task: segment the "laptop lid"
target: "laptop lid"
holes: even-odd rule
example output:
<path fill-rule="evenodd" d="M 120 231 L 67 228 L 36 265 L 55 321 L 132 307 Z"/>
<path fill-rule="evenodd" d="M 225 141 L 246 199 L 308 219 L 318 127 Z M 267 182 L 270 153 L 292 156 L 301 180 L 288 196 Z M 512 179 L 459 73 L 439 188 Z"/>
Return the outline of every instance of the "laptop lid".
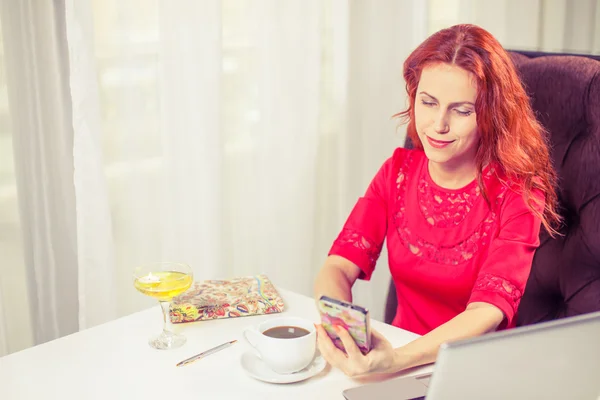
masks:
<path fill-rule="evenodd" d="M 427 392 L 427 400 L 526 399 L 596 399 L 600 397 L 600 311 L 575 317 L 561 319 L 489 334 L 474 338 L 454 342 L 442 345 Z"/>

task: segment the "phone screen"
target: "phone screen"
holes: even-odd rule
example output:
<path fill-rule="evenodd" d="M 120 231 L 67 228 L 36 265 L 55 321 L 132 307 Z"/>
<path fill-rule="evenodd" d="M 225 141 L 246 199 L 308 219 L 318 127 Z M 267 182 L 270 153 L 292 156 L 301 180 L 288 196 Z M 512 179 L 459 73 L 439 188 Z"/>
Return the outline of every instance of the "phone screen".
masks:
<path fill-rule="evenodd" d="M 344 346 L 333 327 L 336 325 L 344 327 L 350 334 L 363 354 L 367 354 L 371 347 L 370 321 L 368 310 L 360 306 L 340 300 L 330 298 L 326 296 L 322 296 L 319 300 L 319 310 L 321 317 L 321 322 L 323 327 L 335 345 L 340 349 L 345 351 Z"/>

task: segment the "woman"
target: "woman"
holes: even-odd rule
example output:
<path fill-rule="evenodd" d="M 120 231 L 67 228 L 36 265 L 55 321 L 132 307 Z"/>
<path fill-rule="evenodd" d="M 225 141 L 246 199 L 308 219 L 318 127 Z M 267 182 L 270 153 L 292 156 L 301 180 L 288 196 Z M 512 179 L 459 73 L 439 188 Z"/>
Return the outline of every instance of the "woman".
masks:
<path fill-rule="evenodd" d="M 415 145 L 415 150 L 397 149 L 383 165 L 362 197 L 358 201 L 335 242 L 316 280 L 315 294 L 351 301 L 351 289 L 357 278 L 369 280 L 385 239 L 388 249 L 390 270 L 397 290 L 398 306 L 393 325 L 424 336 L 396 350 L 377 332 L 373 331 L 371 352 L 363 357 L 345 329 L 338 330 L 347 354 L 336 348 L 321 326 L 317 326 L 319 349 L 327 361 L 352 376 L 380 372 L 394 372 L 435 361 L 438 348 L 442 343 L 515 326 L 516 311 L 529 274 L 541 224 L 552 234 L 559 217 L 556 211 L 555 179 L 543 130 L 536 120 L 523 87 L 508 54 L 490 33 L 474 25 L 457 25 L 432 35 L 413 52 L 403 64 L 410 107 L 399 115 L 408 121 L 407 134 Z"/>

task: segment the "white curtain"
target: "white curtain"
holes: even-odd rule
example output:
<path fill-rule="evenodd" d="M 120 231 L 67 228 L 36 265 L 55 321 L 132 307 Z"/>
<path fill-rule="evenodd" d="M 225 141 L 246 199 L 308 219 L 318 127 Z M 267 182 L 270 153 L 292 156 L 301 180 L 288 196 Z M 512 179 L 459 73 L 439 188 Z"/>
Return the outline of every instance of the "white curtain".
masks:
<path fill-rule="evenodd" d="M 278 285 L 310 296 L 314 278 L 346 216 L 382 162 L 404 138 L 390 117 L 404 106 L 405 97 L 401 73 L 402 60 L 426 32 L 410 23 L 398 24 L 398 19 L 425 20 L 425 8 L 413 1 L 384 1 L 375 5 L 343 1 L 227 1 L 223 2 L 163 1 L 142 8 L 135 2 L 88 2 L 94 19 L 95 53 L 101 99 L 105 162 L 94 166 L 106 172 L 108 192 L 77 199 L 93 210 L 109 199 L 115 243 L 117 314 L 127 314 L 153 303 L 132 290 L 130 275 L 133 265 L 158 260 L 178 260 L 190 263 L 198 280 L 265 273 Z M 357 299 L 372 308 L 375 316 L 381 318 L 389 275 L 384 258 L 377 282 L 357 288 Z M 78 231 L 79 246 L 107 246 L 114 238 L 101 235 L 89 224 Z M 71 68 L 78 69 L 73 60 L 88 64 L 76 47 L 72 47 Z M 85 152 L 94 148 L 76 148 L 74 153 L 86 161 Z"/>
<path fill-rule="evenodd" d="M 488 30 L 497 38 L 504 47 L 512 49 L 550 52 L 584 54 L 600 54 L 600 0 L 497 0 L 493 1 L 473 0 L 430 0 L 429 33 L 457 23 L 471 23 L 479 25 Z"/>
<path fill-rule="evenodd" d="M 401 71 L 404 58 L 426 34 L 426 7 L 418 0 L 384 0 L 375 4 L 342 0 L 273 0 L 179 1 L 111 0 L 19 1 L 1 0 L 2 26 L 20 212 L 28 291 L 18 314 L 31 322 L 35 344 L 127 314 L 154 304 L 132 288 L 131 271 L 136 264 L 171 259 L 191 264 L 197 280 L 265 273 L 279 286 L 311 296 L 314 278 L 351 208 L 383 161 L 403 142 L 404 133 L 390 117 L 406 105 Z M 4 328 L 16 321 L 9 314 L 16 298 L 0 291 L 0 352 L 6 353 L 29 345 L 14 338 L 31 331 L 25 322 L 8 333 Z M 375 281 L 356 288 L 356 300 L 371 308 L 375 318 L 381 318 L 389 276 L 384 254 Z"/>
<path fill-rule="evenodd" d="M 68 86 L 68 68 L 64 28 L 64 14 L 51 2 L 26 0 L 17 2 L 0 1 L 8 99 L 13 130 L 14 168 L 19 199 L 25 270 L 13 269 L 13 265 L 6 265 L 2 280 L 11 275 L 26 277 L 27 287 L 9 298 L 3 297 L 5 316 L 12 314 L 7 326 L 20 321 L 23 314 L 30 318 L 34 341 L 40 343 L 78 330 L 77 266 L 76 210 L 72 176 L 73 170 L 73 147 Z M 7 341 L 10 350 L 13 340 L 21 345 L 19 335 L 31 336 L 31 332 L 19 332 L 11 331 Z M 29 292 L 29 297 L 25 300 L 21 294 Z"/>
<path fill-rule="evenodd" d="M 78 328 L 83 329 L 111 320 L 117 316 L 117 297 L 115 273 L 114 246 L 107 189 L 105 180 L 101 141 L 102 132 L 99 90 L 96 78 L 96 65 L 93 49 L 93 28 L 91 10 L 85 1 L 67 0 L 64 8 L 60 7 L 65 16 L 66 42 L 68 48 L 69 80 L 71 112 L 72 146 L 70 150 L 72 154 L 73 172 L 70 178 L 75 194 L 76 229 L 73 233 L 77 236 L 77 284 L 70 288 L 77 294 L 78 311 L 74 314 L 78 317 Z"/>

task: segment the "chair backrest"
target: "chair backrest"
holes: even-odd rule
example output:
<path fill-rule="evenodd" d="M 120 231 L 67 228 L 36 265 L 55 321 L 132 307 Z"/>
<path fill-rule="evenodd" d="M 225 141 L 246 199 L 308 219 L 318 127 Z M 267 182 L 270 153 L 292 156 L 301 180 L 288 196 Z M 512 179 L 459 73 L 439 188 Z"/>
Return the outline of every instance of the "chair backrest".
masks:
<path fill-rule="evenodd" d="M 600 57 L 544 54 L 540 53 L 512 53 L 511 56 L 520 73 L 540 122 L 549 131 L 552 148 L 552 158 L 559 177 L 558 193 L 564 224 L 561 230 L 562 236 L 551 239 L 544 231 L 541 235 L 541 244 L 535 255 L 530 276 L 518 312 L 517 325 L 523 325 L 596 311 L 600 310 Z"/>
<path fill-rule="evenodd" d="M 510 55 L 521 76 L 539 121 L 548 130 L 552 147 L 552 158 L 559 177 L 558 193 L 564 225 L 561 229 L 562 237 L 550 238 L 546 232 L 541 232 L 541 244 L 534 257 L 531 274 L 518 311 L 517 324 L 523 325 L 596 311 L 600 311 L 600 57 L 565 54 L 511 51 Z M 395 315 L 397 302 L 395 288 L 391 281 L 385 311 L 385 321 L 390 324 Z M 411 143 L 407 140 L 406 147 L 411 147 Z"/>

